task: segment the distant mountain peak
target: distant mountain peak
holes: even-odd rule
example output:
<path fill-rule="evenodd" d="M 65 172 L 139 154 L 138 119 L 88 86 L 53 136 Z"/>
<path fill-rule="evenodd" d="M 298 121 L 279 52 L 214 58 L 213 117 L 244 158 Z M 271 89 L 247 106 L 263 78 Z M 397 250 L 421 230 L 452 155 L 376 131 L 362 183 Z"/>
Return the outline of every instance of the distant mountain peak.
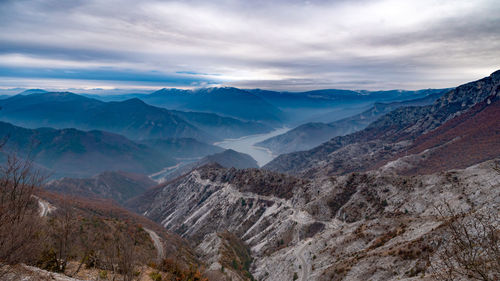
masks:
<path fill-rule="evenodd" d="M 42 89 L 30 89 L 26 90 L 18 94 L 24 95 L 28 94 L 32 94 L 47 93 L 47 91 Z"/>
<path fill-rule="evenodd" d="M 148 105 L 145 102 L 138 98 L 134 97 L 135 98 L 131 98 L 121 102 L 122 104 L 133 105 Z"/>

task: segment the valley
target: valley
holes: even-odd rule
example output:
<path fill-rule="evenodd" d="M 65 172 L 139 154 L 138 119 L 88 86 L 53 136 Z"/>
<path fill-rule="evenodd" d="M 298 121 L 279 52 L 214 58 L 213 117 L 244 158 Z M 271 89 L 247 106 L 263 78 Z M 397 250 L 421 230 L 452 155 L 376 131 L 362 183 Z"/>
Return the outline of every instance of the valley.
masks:
<path fill-rule="evenodd" d="M 276 157 L 271 151 L 263 147 L 258 146 L 257 143 L 269 138 L 285 133 L 291 129 L 285 127 L 283 128 L 277 129 L 265 134 L 251 135 L 235 139 L 228 139 L 218 142 L 214 143 L 214 145 L 219 146 L 226 149 L 232 149 L 239 152 L 248 154 L 254 158 L 258 163 L 260 167 L 266 164 Z"/>

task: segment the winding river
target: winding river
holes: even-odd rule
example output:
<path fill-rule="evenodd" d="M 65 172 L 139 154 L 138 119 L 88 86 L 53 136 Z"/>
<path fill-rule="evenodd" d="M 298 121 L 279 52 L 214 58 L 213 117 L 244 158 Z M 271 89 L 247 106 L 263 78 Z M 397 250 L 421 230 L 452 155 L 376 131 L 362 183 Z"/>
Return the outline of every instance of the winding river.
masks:
<path fill-rule="evenodd" d="M 271 153 L 268 149 L 261 147 L 255 146 L 255 144 L 268 138 L 288 132 L 287 131 L 291 129 L 286 127 L 278 129 L 265 134 L 250 135 L 235 139 L 227 139 L 220 142 L 217 142 L 213 144 L 223 148 L 230 149 L 240 152 L 248 154 L 254 158 L 261 167 L 269 162 L 277 156 Z"/>

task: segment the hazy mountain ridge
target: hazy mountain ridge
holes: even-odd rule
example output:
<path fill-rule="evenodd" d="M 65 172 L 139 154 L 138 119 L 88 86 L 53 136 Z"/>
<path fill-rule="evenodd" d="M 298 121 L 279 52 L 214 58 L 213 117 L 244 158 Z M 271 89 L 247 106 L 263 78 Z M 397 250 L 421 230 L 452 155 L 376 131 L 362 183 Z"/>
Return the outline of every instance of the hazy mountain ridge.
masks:
<path fill-rule="evenodd" d="M 308 176 L 312 176 L 316 174 L 339 174 L 368 169 L 378 166 L 392 159 L 400 152 L 405 150 L 419 136 L 431 131 L 451 119 L 465 112 L 478 103 L 485 100 L 490 96 L 499 95 L 500 70 L 490 76 L 477 81 L 462 85 L 448 92 L 432 105 L 420 107 L 401 107 L 379 118 L 363 130 L 349 135 L 336 137 L 312 150 L 281 155 L 266 165 L 264 168 L 287 173 L 301 173 Z"/>
<path fill-rule="evenodd" d="M 188 158 L 198 158 L 217 153 L 224 151 L 224 149 L 218 146 L 213 145 L 201 142 L 193 138 L 162 138 L 158 139 L 145 139 L 140 142 L 163 153 L 169 157 L 177 159 Z"/>
<path fill-rule="evenodd" d="M 18 95 L 0 102 L 1 107 L 0 116 L 2 120 L 32 128 L 48 126 L 59 128 L 77 128 L 85 130 L 95 129 L 111 131 L 133 139 L 163 137 L 193 137 L 203 140 L 212 140 L 216 139 L 166 110 L 150 106 L 137 99 L 133 99 L 120 102 L 111 102 L 107 103 L 70 93 L 39 93 L 41 94 Z"/>
<path fill-rule="evenodd" d="M 90 178 L 64 178 L 50 181 L 44 186 L 46 190 L 78 197 L 91 198 L 111 199 L 118 203 L 122 203 L 131 198 L 143 193 L 149 188 L 155 186 L 157 183 L 149 178 L 148 176 L 137 174 L 121 172 L 105 172 Z"/>
<path fill-rule="evenodd" d="M 188 137 L 195 138 L 201 141 L 210 142 L 227 138 L 266 132 L 272 129 L 262 124 L 254 122 L 245 122 L 232 118 L 218 116 L 214 114 L 205 113 L 172 111 L 149 105 L 136 98 L 115 102 L 104 102 L 71 93 L 62 93 L 39 92 L 25 95 L 17 95 L 0 101 L 0 119 L 9 122 L 26 127 L 35 128 L 39 127 L 76 128 L 87 130 L 95 129 L 111 131 L 134 139 L 161 138 L 175 138 Z M 208 133 L 200 127 L 213 131 Z M 193 121 L 196 125 L 191 124 L 187 119 Z"/>
<path fill-rule="evenodd" d="M 207 132 L 211 135 L 226 138 L 237 138 L 249 135 L 266 133 L 272 131 L 273 128 L 260 122 L 250 121 L 246 121 L 225 117 L 210 113 L 194 112 L 187 112 L 172 110 L 173 113 L 199 128 Z"/>
<path fill-rule="evenodd" d="M 99 96 L 94 97 L 104 101 L 121 101 L 132 98 L 138 98 L 149 104 L 175 110 L 211 112 L 240 119 L 257 121 L 274 127 L 281 126 L 285 123 L 291 125 L 310 120 L 321 120 L 325 119 L 329 122 L 340 119 L 348 114 L 356 114 L 362 111 L 364 107 L 368 106 L 376 102 L 389 102 L 420 98 L 439 90 L 427 89 L 428 90 L 410 91 L 395 90 L 387 91 L 357 91 L 333 89 L 329 89 L 301 92 L 284 92 L 255 89 L 241 89 L 229 87 L 214 87 L 189 90 L 171 88 L 158 90 L 150 94 L 134 94 Z M 244 103 L 245 109 L 240 108 Z"/>
<path fill-rule="evenodd" d="M 184 165 L 178 165 L 178 167 L 173 168 L 166 171 L 155 174 L 153 177 L 163 182 L 173 180 L 192 171 L 192 170 L 205 165 L 212 164 L 216 164 L 226 168 L 235 168 L 239 169 L 254 168 L 259 168 L 258 163 L 250 155 L 238 152 L 231 149 L 228 149 L 221 152 L 210 155 L 204 157 L 199 160 L 188 163 Z"/>
<path fill-rule="evenodd" d="M 430 94 L 422 98 L 400 102 L 384 103 L 377 102 L 373 107 L 359 114 L 329 123 L 307 123 L 299 126 L 291 130 L 284 134 L 270 138 L 256 145 L 270 149 L 275 154 L 281 154 L 310 149 L 327 141 L 336 136 L 340 136 L 352 133 L 363 129 L 382 115 L 387 113 L 399 107 L 408 106 L 419 106 L 431 104 L 440 97 L 443 93 L 438 91 Z"/>
<path fill-rule="evenodd" d="M 8 123 L 0 122 L 0 136 L 7 141 L 3 152 L 17 152 L 20 157 L 28 157 L 57 175 L 82 176 L 92 176 L 104 171 L 119 170 L 140 173 L 154 172 L 166 166 L 175 165 L 175 160 L 144 145 L 138 144 L 120 135 L 96 130 L 87 132 L 74 129 L 64 129 L 60 130 L 51 128 L 27 129 L 15 126 Z"/>
<path fill-rule="evenodd" d="M 281 111 L 261 98 L 247 91 L 241 89 L 229 87 L 223 87 L 219 88 L 203 88 L 194 90 L 162 89 L 155 92 L 149 95 L 142 96 L 142 99 L 146 102 L 153 105 L 160 106 L 171 109 L 209 112 L 241 119 L 249 121 L 259 121 L 274 125 L 281 125 L 283 117 Z M 242 108 L 243 104 L 245 108 Z"/>

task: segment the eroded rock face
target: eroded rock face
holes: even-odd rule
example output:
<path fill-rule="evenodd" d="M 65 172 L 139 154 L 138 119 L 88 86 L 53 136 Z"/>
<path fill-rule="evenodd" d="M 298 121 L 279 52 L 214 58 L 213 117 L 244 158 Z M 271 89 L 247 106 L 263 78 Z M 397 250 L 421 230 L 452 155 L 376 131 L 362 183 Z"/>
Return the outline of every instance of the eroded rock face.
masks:
<path fill-rule="evenodd" d="M 431 243 L 438 234 L 441 221 L 437 219 L 435 206 L 447 202 L 455 208 L 466 210 L 473 206 L 487 210 L 494 210 L 500 206 L 500 174 L 494 168 L 492 161 L 465 169 L 424 176 L 406 177 L 398 176 L 384 168 L 369 173 L 357 173 L 336 177 L 326 177 L 306 181 L 283 175 L 251 169 L 247 170 L 226 169 L 216 166 L 206 166 L 164 186 L 147 206 L 145 214 L 165 227 L 178 233 L 199 245 L 198 250 L 205 254 L 220 252 L 221 240 L 214 235 L 225 232 L 231 233 L 243 241 L 251 251 L 254 261 L 250 271 L 257 280 L 292 280 L 295 273 L 302 280 L 392 280 L 408 278 L 416 272 L 428 272 L 427 261 L 431 257 L 436 246 Z M 290 192 L 281 192 L 276 182 L 283 182 Z M 214 260 L 208 265 L 216 268 L 220 261 Z"/>

